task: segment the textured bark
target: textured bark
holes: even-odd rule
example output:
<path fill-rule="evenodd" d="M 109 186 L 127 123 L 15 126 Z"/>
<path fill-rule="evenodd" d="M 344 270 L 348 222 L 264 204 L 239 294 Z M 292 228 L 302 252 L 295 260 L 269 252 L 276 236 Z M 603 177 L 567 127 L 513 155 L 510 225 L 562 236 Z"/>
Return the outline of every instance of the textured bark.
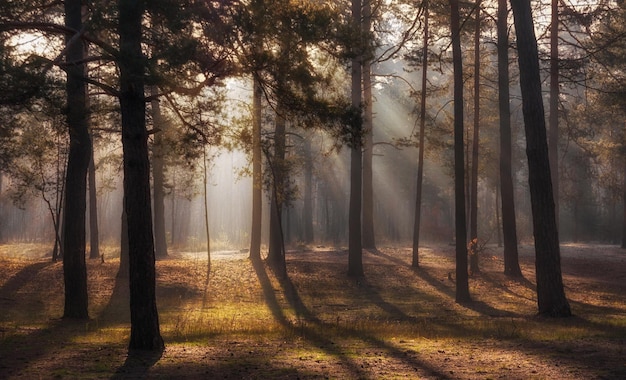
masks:
<path fill-rule="evenodd" d="M 622 242 L 621 247 L 626 249 L 626 155 L 623 160 L 624 161 L 623 178 L 623 195 L 622 199 L 623 207 L 622 231 Z"/>
<path fill-rule="evenodd" d="M 144 74 L 145 68 L 144 57 L 141 49 L 142 21 L 145 3 L 139 0 L 118 0 L 119 10 L 120 58 L 119 62 L 120 76 L 120 102 L 122 121 L 122 137 L 124 169 L 124 201 L 128 224 L 130 304 L 131 316 L 131 328 L 129 350 L 138 350 L 161 351 L 165 347 L 160 332 L 156 300 L 155 256 L 153 239 L 150 194 L 150 167 L 148 157 L 147 133 L 145 115 Z"/>
<path fill-rule="evenodd" d="M 508 9 L 507 0 L 498 0 L 498 18 L 497 22 L 498 36 L 498 75 L 500 144 L 500 185 L 503 241 L 504 247 L 504 273 L 513 277 L 522 277 L 519 259 L 516 223 L 512 163 L 511 120 L 509 84 L 508 31 Z"/>
<path fill-rule="evenodd" d="M 560 262 L 560 250 L 549 161 L 544 110 L 542 96 L 537 46 L 529 0 L 511 0 L 514 17 L 517 40 L 519 66 L 526 140 L 526 152 L 528 161 L 529 179 L 535 245 L 538 310 L 540 315 L 563 317 L 571 315 L 570 307 L 564 292 Z"/>
<path fill-rule="evenodd" d="M 67 93 L 67 123 L 69 128 L 70 144 L 66 175 L 65 198 L 63 253 L 63 263 L 65 290 L 64 318 L 71 318 L 88 319 L 87 275 L 85 259 L 86 233 L 85 225 L 86 211 L 86 185 L 88 168 L 91 155 L 91 142 L 88 129 L 87 92 L 86 83 L 83 79 L 85 72 L 85 66 L 82 62 L 84 55 L 84 46 L 81 40 L 68 44 L 66 57 L 68 64 L 66 71 L 67 75 L 66 89 Z M 69 29 L 78 31 L 82 30 L 82 4 L 80 0 L 66 0 L 65 5 L 65 24 Z M 66 39 L 69 43 L 71 35 Z"/>
<path fill-rule="evenodd" d="M 250 260 L 261 260 L 261 235 L 262 213 L 262 174 L 261 161 L 262 157 L 261 146 L 261 124 L 262 110 L 261 106 L 262 96 L 262 90 L 259 81 L 255 77 L 253 85 L 253 120 L 252 143 L 252 180 L 253 184 L 252 193 L 252 220 L 251 231 Z"/>
<path fill-rule="evenodd" d="M 121 225 L 120 248 L 120 264 L 116 278 L 122 278 L 127 279 L 129 276 L 129 257 L 128 234 L 128 225 L 126 213 L 124 205 L 122 208 L 123 209 L 121 217 Z"/>
<path fill-rule="evenodd" d="M 163 121 L 163 117 L 161 113 L 159 99 L 157 98 L 158 90 L 157 86 L 150 86 L 150 90 L 152 98 L 151 105 L 153 123 L 153 127 L 155 131 L 152 152 L 152 168 L 153 186 L 154 222 L 155 256 L 158 258 L 168 257 L 167 248 L 165 222 L 165 213 L 164 200 L 165 196 L 164 185 L 164 148 L 163 135 L 165 132 L 166 125 Z"/>
<path fill-rule="evenodd" d="M 450 27 L 452 38 L 454 77 L 454 153 L 455 193 L 456 266 L 456 302 L 467 302 L 471 300 L 469 292 L 467 246 L 466 248 L 467 237 L 464 187 L 465 170 L 464 166 L 463 117 L 463 85 L 462 60 L 459 25 L 459 0 L 450 0 L 451 14 L 451 22 Z"/>
<path fill-rule="evenodd" d="M 429 29 L 429 7 L 428 0 L 424 0 L 424 29 L 422 55 L 422 67 L 420 109 L 419 149 L 418 160 L 417 182 L 416 187 L 416 202 L 414 218 L 413 243 L 412 252 L 412 267 L 419 267 L 419 248 L 420 236 L 421 214 L 423 179 L 424 153 L 425 145 L 425 130 L 426 108 L 427 73 L 428 65 L 428 51 Z"/>
<path fill-rule="evenodd" d="M 348 275 L 353 276 L 359 276 L 363 275 L 362 253 L 362 222 L 361 218 L 362 204 L 362 144 L 361 140 L 362 124 L 362 119 L 352 124 L 350 179 L 349 213 L 348 270 Z M 360 54 L 356 54 L 351 63 L 351 96 L 352 106 L 356 109 L 360 109 L 362 101 L 362 64 Z M 361 0 L 352 0 L 352 21 L 356 30 L 361 31 Z"/>

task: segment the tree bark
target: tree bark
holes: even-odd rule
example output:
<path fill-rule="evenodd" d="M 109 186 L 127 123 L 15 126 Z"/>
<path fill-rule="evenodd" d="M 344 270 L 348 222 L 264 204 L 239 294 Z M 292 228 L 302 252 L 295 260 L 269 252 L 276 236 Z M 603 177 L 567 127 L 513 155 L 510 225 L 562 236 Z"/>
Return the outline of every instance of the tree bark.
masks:
<path fill-rule="evenodd" d="M 364 115 L 363 122 L 364 138 L 362 179 L 363 183 L 362 198 L 362 230 L 363 248 L 376 250 L 374 222 L 374 201 L 373 178 L 373 105 L 371 69 L 371 59 L 367 58 L 362 62 L 363 88 L 363 97 Z M 369 32 L 371 28 L 371 0 L 363 0 L 363 30 Z"/>
<path fill-rule="evenodd" d="M 508 31 L 508 11 L 507 0 L 498 0 L 498 18 L 497 22 L 498 38 L 498 80 L 499 102 L 500 150 L 500 184 L 502 219 L 502 226 L 504 250 L 504 273 L 513 277 L 521 277 L 522 273 L 519 264 L 518 243 L 517 238 L 512 163 L 511 120 L 509 84 L 509 65 L 508 46 L 509 42 Z"/>
<path fill-rule="evenodd" d="M 261 237 L 262 215 L 262 172 L 261 161 L 262 159 L 261 144 L 262 92 L 261 86 L 258 78 L 255 78 L 253 84 L 253 117 L 252 146 L 252 181 L 253 185 L 252 192 L 252 220 L 251 233 L 250 256 L 250 260 L 261 260 Z"/>
<path fill-rule="evenodd" d="M 311 148 L 311 144 L 308 138 L 304 140 L 304 176 L 303 207 L 304 243 L 309 244 L 313 243 L 314 239 L 313 220 L 313 162 Z"/>
<path fill-rule="evenodd" d="M 362 128 L 363 128 L 361 115 L 362 95 L 362 48 L 358 45 L 356 54 L 351 63 L 351 103 L 353 108 L 359 112 L 358 117 L 355 117 L 351 126 L 351 145 L 350 185 L 349 208 L 349 234 L 348 275 L 353 276 L 363 276 L 362 251 L 362 221 L 361 217 L 362 207 Z M 361 31 L 361 0 L 352 0 L 352 21 L 355 28 L 360 34 Z"/>
<path fill-rule="evenodd" d="M 96 174 L 93 150 L 92 148 L 88 170 L 89 205 L 89 209 L 90 253 L 90 259 L 96 259 L 100 257 L 99 244 L 98 214 L 97 199 Z M 93 138 L 91 138 L 92 146 L 93 147 Z"/>
<path fill-rule="evenodd" d="M 622 233 L 622 241 L 621 248 L 625 248 L 626 250 L 626 154 L 623 159 L 624 163 L 623 174 L 623 194 L 622 198 L 623 208 Z"/>
<path fill-rule="evenodd" d="M 474 116 L 472 149 L 472 160 L 470 198 L 470 246 L 469 250 L 470 256 L 470 273 L 477 273 L 481 270 L 479 268 L 478 235 L 478 219 L 477 215 L 478 211 L 478 196 L 477 192 L 478 184 L 479 135 L 480 127 L 480 31 L 480 11 L 481 1 L 477 0 L 476 5 L 475 37 L 474 44 Z"/>
<path fill-rule="evenodd" d="M 128 279 L 129 275 L 129 256 L 128 233 L 128 225 L 126 212 L 124 204 L 122 208 L 121 223 L 120 252 L 120 263 L 117 275 L 115 277 L 120 278 Z M 123 203 L 125 204 L 125 200 Z"/>
<path fill-rule="evenodd" d="M 451 22 L 450 26 L 452 38 L 454 77 L 454 148 L 455 196 L 456 264 L 456 293 L 455 298 L 458 303 L 467 302 L 471 300 L 469 292 L 468 272 L 466 217 L 464 187 L 465 172 L 464 163 L 464 148 L 463 135 L 464 131 L 463 120 L 463 87 L 462 56 L 461 52 L 459 4 L 458 0 L 450 0 L 451 14 Z"/>
<path fill-rule="evenodd" d="M 559 159 L 558 155 L 559 123 L 558 111 L 559 103 L 559 78 L 558 55 L 558 24 L 559 20 L 558 13 L 558 0 L 551 0 L 551 17 L 550 40 L 550 73 L 549 134 L 548 145 L 553 193 L 554 197 L 556 221 L 558 229 L 559 223 Z"/>
<path fill-rule="evenodd" d="M 88 113 L 86 104 L 87 94 L 87 86 L 83 78 L 85 74 L 85 66 L 82 62 L 84 55 L 84 46 L 81 40 L 68 45 L 66 58 L 69 63 L 66 70 L 67 76 L 66 88 L 67 92 L 67 121 L 69 129 L 70 145 L 66 174 L 65 197 L 65 224 L 63 244 L 63 261 L 65 292 L 64 318 L 71 318 L 88 319 L 87 273 L 85 259 L 85 248 L 86 232 L 85 228 L 86 200 L 86 180 L 91 153 L 91 143 L 88 127 Z M 80 31 L 82 27 L 82 2 L 78 0 L 66 0 L 65 5 L 65 24 L 70 30 Z M 69 36 L 66 41 L 70 40 Z"/>
<path fill-rule="evenodd" d="M 533 230 L 535 241 L 537 296 L 538 300 L 538 314 L 547 316 L 562 317 L 571 315 L 570 307 L 564 293 L 560 262 L 560 251 L 548 152 L 544 109 L 543 105 L 537 46 L 530 4 L 530 0 L 511 0 L 517 37 L 518 57 L 526 139 L 532 214 L 533 220 Z"/>
<path fill-rule="evenodd" d="M 156 258 L 163 258 L 168 256 L 167 249 L 165 221 L 165 213 L 164 200 L 165 196 L 164 185 L 164 148 L 163 135 L 165 132 L 166 125 L 163 121 L 163 117 L 160 108 L 160 102 L 158 98 L 158 87 L 154 85 L 150 87 L 150 92 L 152 97 L 151 104 L 153 127 L 155 131 L 152 152 L 152 164 L 154 204 L 154 224 L 155 254 Z"/>
<path fill-rule="evenodd" d="M 148 157 L 147 133 L 145 115 L 144 75 L 145 67 L 145 58 L 142 53 L 141 43 L 142 37 L 142 21 L 145 4 L 140 0 L 118 0 L 119 12 L 120 57 L 119 61 L 120 79 L 120 102 L 122 121 L 122 137 L 124 169 L 124 198 L 128 224 L 130 306 L 131 314 L 131 329 L 129 350 L 163 351 L 164 345 L 160 332 L 155 291 L 156 285 L 155 262 L 150 195 L 150 167 Z"/>
<path fill-rule="evenodd" d="M 277 109 L 276 122 L 274 136 L 274 157 L 269 161 L 272 174 L 272 186 L 270 222 L 270 235 L 269 248 L 267 260 L 271 267 L 277 274 L 282 275 L 286 274 L 284 244 L 282 225 L 282 207 L 284 203 L 285 191 L 285 162 L 286 136 L 286 122 L 283 112 L 285 111 L 280 100 Z"/>
<path fill-rule="evenodd" d="M 423 179 L 424 153 L 425 145 L 425 130 L 426 108 L 427 73 L 428 65 L 428 52 L 429 30 L 429 5 L 428 0 L 424 0 L 424 27 L 422 57 L 421 95 L 420 102 L 420 118 L 419 141 L 418 166 L 416 190 L 416 202 L 414 220 L 412 258 L 412 267 L 419 267 L 419 248 L 420 236 L 421 214 Z"/>

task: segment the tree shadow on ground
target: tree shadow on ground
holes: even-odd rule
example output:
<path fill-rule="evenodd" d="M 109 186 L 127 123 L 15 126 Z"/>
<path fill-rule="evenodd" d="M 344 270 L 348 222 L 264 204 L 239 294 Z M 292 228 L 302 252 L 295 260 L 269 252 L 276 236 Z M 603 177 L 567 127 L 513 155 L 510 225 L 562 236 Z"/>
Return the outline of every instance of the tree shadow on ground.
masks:
<path fill-rule="evenodd" d="M 110 379 L 123 379 L 134 378 L 138 379 L 145 378 L 150 370 L 162 357 L 162 351 L 158 351 L 154 352 L 150 351 L 138 351 L 130 350 L 123 365 L 117 369 L 115 373 Z"/>
<path fill-rule="evenodd" d="M 341 347 L 333 342 L 332 332 L 336 332 L 339 337 L 346 337 L 370 344 L 389 353 L 393 358 L 410 366 L 415 369 L 419 368 L 430 376 L 434 376 L 440 379 L 448 379 L 448 376 L 428 364 L 413 357 L 409 357 L 405 351 L 388 343 L 382 339 L 370 335 L 357 329 L 330 324 L 321 320 L 306 306 L 291 279 L 287 275 L 279 281 L 286 300 L 290 307 L 300 316 L 306 319 L 307 324 L 296 326 L 285 317 L 283 310 L 271 284 L 270 279 L 262 262 L 257 262 L 253 264 L 262 287 L 266 302 L 272 311 L 276 320 L 287 328 L 294 329 L 304 338 L 334 357 L 340 360 L 348 369 L 354 378 L 368 378 L 367 371 L 342 351 Z M 387 308 L 397 316 L 402 315 L 409 320 L 411 319 L 394 305 L 388 305 Z"/>

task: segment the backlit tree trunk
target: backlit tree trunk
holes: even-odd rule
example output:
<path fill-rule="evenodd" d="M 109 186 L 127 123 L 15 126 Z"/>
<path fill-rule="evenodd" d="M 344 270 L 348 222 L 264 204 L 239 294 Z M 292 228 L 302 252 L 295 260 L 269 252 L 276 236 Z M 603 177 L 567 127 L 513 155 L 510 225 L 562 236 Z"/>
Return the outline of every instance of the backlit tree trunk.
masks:
<path fill-rule="evenodd" d="M 351 126 L 351 155 L 350 178 L 349 221 L 349 234 L 348 275 L 355 276 L 359 276 L 363 275 L 362 253 L 362 225 L 361 221 L 362 201 L 362 138 L 361 134 L 362 130 L 362 119 L 359 111 L 358 117 L 355 117 Z M 351 96 L 352 106 L 355 111 L 361 109 L 362 99 L 362 76 L 361 47 L 358 45 L 356 54 L 351 63 Z M 361 31 L 361 0 L 352 0 L 352 21 L 356 31 Z"/>
<path fill-rule="evenodd" d="M 421 214 L 423 175 L 425 140 L 426 99 L 428 59 L 429 22 L 429 7 L 428 0 L 424 0 L 424 32 L 423 36 L 421 90 L 420 111 L 419 145 L 418 162 L 417 180 L 416 191 L 416 202 L 414 218 L 413 242 L 412 253 L 412 267 L 419 267 L 419 248 L 420 236 Z"/>
<path fill-rule="evenodd" d="M 374 201 L 373 178 L 373 105 L 371 69 L 371 60 L 368 58 L 363 61 L 362 70 L 363 79 L 364 115 L 363 124 L 364 136 L 363 159 L 363 185 L 362 228 L 363 248 L 370 249 L 376 249 L 374 223 Z M 363 30 L 369 32 L 371 28 L 371 5 L 370 0 L 363 0 Z"/>
<path fill-rule="evenodd" d="M 87 86 L 83 78 L 85 74 L 84 53 L 84 46 L 80 39 L 71 44 L 69 35 L 66 59 L 68 63 L 66 70 L 67 76 L 66 88 L 67 94 L 67 121 L 69 129 L 70 145 L 66 174 L 65 197 L 63 253 L 63 265 L 65 297 L 64 318 L 73 318 L 88 319 L 87 275 L 85 259 L 86 237 L 85 221 L 86 215 L 86 185 L 88 168 L 91 155 L 91 141 L 88 128 L 87 95 Z M 70 30 L 80 31 L 82 27 L 82 2 L 78 0 L 66 0 L 65 5 L 65 24 Z"/>
<path fill-rule="evenodd" d="M 521 277 L 522 275 L 519 264 L 514 195 L 514 191 L 512 171 L 512 153 L 509 86 L 508 29 L 508 9 L 507 0 L 498 0 L 498 18 L 497 22 L 498 38 L 498 76 L 500 143 L 500 183 L 502 218 L 502 226 L 504 250 L 504 273 L 513 277 Z"/>
<path fill-rule="evenodd" d="M 464 187 L 465 171 L 464 165 L 463 118 L 463 82 L 461 46 L 459 25 L 460 21 L 458 0 L 450 0 L 451 14 L 451 22 L 450 27 L 452 38 L 454 77 L 454 153 L 455 193 L 456 267 L 456 302 L 467 302 L 471 300 L 469 292 L 468 272 L 466 216 Z"/>
<path fill-rule="evenodd" d="M 558 108 L 559 104 L 559 78 L 558 55 L 558 24 L 559 20 L 558 13 L 558 0 L 551 0 L 551 13 L 550 44 L 550 87 L 549 120 L 549 135 L 548 144 L 551 175 L 555 207 L 555 212 L 557 224 L 557 229 L 559 224 L 559 163 L 558 152 L 559 126 Z"/>
<path fill-rule="evenodd" d="M 286 130 L 286 121 L 283 115 L 284 109 L 279 102 L 277 108 L 276 123 L 274 137 L 274 155 L 270 162 L 272 174 L 272 196 L 270 208 L 270 234 L 269 249 L 267 261 L 275 272 L 280 275 L 286 274 L 284 245 L 284 241 L 282 225 L 282 207 L 284 203 L 285 189 L 285 168 Z"/>
<path fill-rule="evenodd" d="M 118 0 L 119 12 L 120 58 L 119 62 L 120 78 L 120 102 L 122 121 L 122 137 L 124 169 L 124 200 L 128 224 L 130 305 L 131 317 L 131 328 L 129 350 L 140 350 L 161 351 L 165 347 L 160 332 L 156 300 L 155 256 L 153 239 L 150 194 L 150 167 L 148 157 L 147 133 L 145 115 L 144 75 L 145 65 L 141 47 L 142 33 L 142 21 L 145 4 L 140 0 Z"/>
<path fill-rule="evenodd" d="M 478 186 L 479 131 L 480 127 L 480 32 L 480 11 L 481 1 L 477 0 L 476 7 L 475 35 L 474 46 L 474 114 L 472 149 L 472 162 L 470 198 L 470 273 L 479 273 L 478 238 L 478 219 L 477 215 L 478 211 L 478 196 L 477 192 Z"/>
<path fill-rule="evenodd" d="M 90 253 L 90 259 L 96 259 L 100 257 L 99 246 L 98 212 L 97 201 L 96 174 L 93 151 L 93 148 L 90 155 L 90 160 L 88 170 L 89 203 L 89 209 Z"/>
<path fill-rule="evenodd" d="M 560 251 L 551 176 L 546 133 L 545 116 L 542 95 L 537 46 L 530 4 L 530 0 L 511 0 L 514 17 L 517 41 L 520 77 L 526 138 L 531 202 L 535 243 L 537 295 L 539 315 L 562 317 L 571 315 L 570 307 L 564 292 L 560 262 Z"/>
<path fill-rule="evenodd" d="M 262 156 L 261 147 L 261 143 L 262 91 L 259 80 L 255 78 L 253 84 L 253 110 L 252 151 L 252 211 L 251 239 L 250 250 L 250 260 L 261 260 L 261 235 L 262 213 L 262 171 L 261 162 Z"/>
<path fill-rule="evenodd" d="M 161 112 L 157 86 L 150 86 L 150 95 L 152 96 L 151 105 L 153 123 L 153 127 L 155 131 L 152 152 L 152 163 L 154 206 L 154 222 L 155 256 L 158 258 L 168 257 L 167 248 L 165 224 L 165 213 L 164 200 L 165 196 L 164 185 L 164 147 L 163 136 L 166 127 Z"/>

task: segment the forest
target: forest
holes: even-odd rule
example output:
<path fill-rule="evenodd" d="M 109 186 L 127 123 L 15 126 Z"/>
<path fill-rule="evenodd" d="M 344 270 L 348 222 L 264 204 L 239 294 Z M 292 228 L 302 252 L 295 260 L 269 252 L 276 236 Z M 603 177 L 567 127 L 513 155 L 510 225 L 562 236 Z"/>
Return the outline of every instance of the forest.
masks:
<path fill-rule="evenodd" d="M 626 69 L 626 3 L 613 0 L 475 0 L 467 2 L 456 0 L 119 0 L 115 2 L 79 0 L 0 1 L 0 378 L 150 378 L 353 379 L 626 378 Z"/>

